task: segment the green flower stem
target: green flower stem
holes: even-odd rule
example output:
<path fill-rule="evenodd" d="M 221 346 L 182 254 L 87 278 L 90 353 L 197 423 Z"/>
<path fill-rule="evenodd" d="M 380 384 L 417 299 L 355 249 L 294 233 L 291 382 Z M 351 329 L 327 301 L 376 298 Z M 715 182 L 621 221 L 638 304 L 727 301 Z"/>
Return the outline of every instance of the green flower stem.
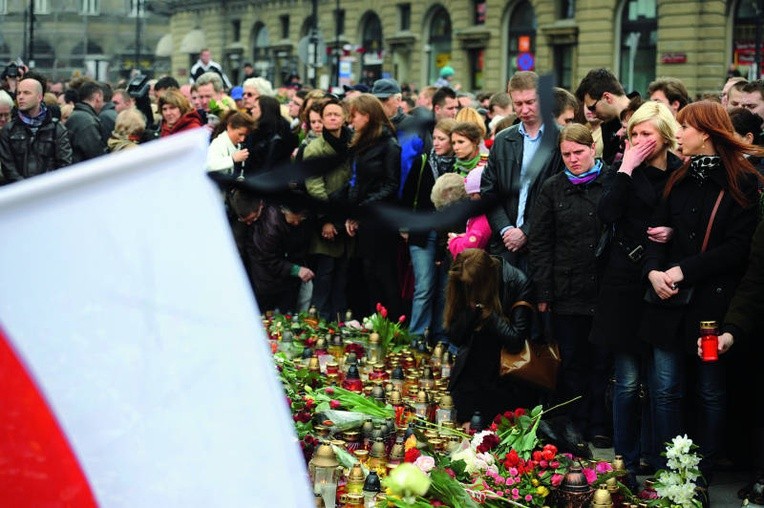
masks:
<path fill-rule="evenodd" d="M 444 433 L 458 436 L 464 438 L 470 439 L 471 437 L 469 434 L 465 433 L 454 428 L 454 429 L 439 426 L 437 423 L 433 423 L 423 419 L 415 415 L 414 420 L 425 426 L 430 427 L 436 428 L 440 431 Z"/>

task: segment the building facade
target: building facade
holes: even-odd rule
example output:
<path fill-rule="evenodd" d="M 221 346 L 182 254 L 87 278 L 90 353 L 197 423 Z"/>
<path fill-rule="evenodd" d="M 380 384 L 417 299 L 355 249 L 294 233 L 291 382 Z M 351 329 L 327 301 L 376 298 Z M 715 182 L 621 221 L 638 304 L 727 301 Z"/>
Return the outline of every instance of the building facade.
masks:
<path fill-rule="evenodd" d="M 761 55 L 764 0 L 423 0 L 185 0 L 0 0 L 0 62 L 27 56 L 30 36 L 29 9 L 34 6 L 34 57 L 36 66 L 58 79 L 82 69 L 99 79 L 117 80 L 136 68 L 154 75 L 170 74 L 184 81 L 201 48 L 208 47 L 233 80 L 240 80 L 244 62 L 254 63 L 255 71 L 280 86 L 291 74 L 325 89 L 335 84 L 368 83 L 385 75 L 418 88 L 436 81 L 441 67 L 449 64 L 463 90 L 503 91 L 507 78 L 518 69 L 533 69 L 540 73 L 554 72 L 558 85 L 571 89 L 593 66 L 613 69 L 628 90 L 644 91 L 648 83 L 659 75 L 681 78 L 693 95 L 718 92 L 731 64 L 736 64 L 745 77 L 754 78 Z"/>
<path fill-rule="evenodd" d="M 148 0 L 0 0 L 0 65 L 5 66 L 9 61 L 21 58 L 28 66 L 36 68 L 54 80 L 67 79 L 75 72 L 89 75 L 97 79 L 112 82 L 128 77 L 133 69 L 154 74 L 166 74 L 171 72 L 170 61 L 171 48 L 158 48 L 158 42 L 166 31 L 169 12 L 160 12 L 160 2 Z"/>
<path fill-rule="evenodd" d="M 731 63 L 737 63 L 744 76 L 755 77 L 756 48 L 761 46 L 763 0 L 428 0 L 418 2 L 374 0 L 316 0 L 318 53 L 317 85 L 324 87 L 341 82 L 369 82 L 383 75 L 420 87 L 435 82 L 439 68 L 447 64 L 456 70 L 455 79 L 466 90 L 503 90 L 508 77 L 518 69 L 532 69 L 542 73 L 554 71 L 559 85 L 571 89 L 592 67 L 608 67 L 616 73 L 628 90 L 643 91 L 656 76 L 673 76 L 683 80 L 692 94 L 719 92 Z M 201 46 L 208 46 L 232 76 L 237 76 L 242 62 L 253 62 L 258 73 L 279 84 L 290 74 L 298 73 L 305 82 L 310 69 L 305 60 L 312 61 L 308 50 L 315 6 L 307 0 L 257 0 L 253 2 L 230 0 L 225 2 L 193 1 L 176 6 L 171 20 L 172 70 L 179 77 L 186 75 Z"/>

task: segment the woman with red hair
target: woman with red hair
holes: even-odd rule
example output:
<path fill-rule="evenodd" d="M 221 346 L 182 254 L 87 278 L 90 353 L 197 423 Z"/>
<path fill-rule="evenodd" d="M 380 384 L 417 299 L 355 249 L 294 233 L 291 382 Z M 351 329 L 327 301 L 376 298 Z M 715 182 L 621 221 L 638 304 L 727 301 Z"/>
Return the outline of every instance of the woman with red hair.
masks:
<path fill-rule="evenodd" d="M 676 436 L 690 432 L 702 455 L 701 470 L 706 480 L 720 449 L 726 415 L 725 366 L 728 360 L 722 354 L 717 362 L 705 362 L 696 356 L 699 322 L 713 320 L 722 322 L 736 287 L 745 271 L 752 236 L 757 223 L 757 178 L 761 178 L 744 155 L 758 149 L 736 139 L 729 116 L 721 105 L 707 100 L 687 105 L 676 115 L 680 126 L 677 136 L 679 150 L 686 163 L 669 177 L 654 219 L 657 224 L 673 228 L 674 234 L 667 243 L 648 242 L 645 268 L 650 284 L 646 298 L 653 301 L 645 311 L 642 336 L 653 346 L 650 380 L 653 408 L 655 445 L 660 448 Z M 683 423 L 682 404 L 686 380 L 692 374 L 698 402 L 694 419 L 698 428 L 687 429 Z M 731 341 L 721 339 L 718 352 L 726 353 L 732 345 Z"/>

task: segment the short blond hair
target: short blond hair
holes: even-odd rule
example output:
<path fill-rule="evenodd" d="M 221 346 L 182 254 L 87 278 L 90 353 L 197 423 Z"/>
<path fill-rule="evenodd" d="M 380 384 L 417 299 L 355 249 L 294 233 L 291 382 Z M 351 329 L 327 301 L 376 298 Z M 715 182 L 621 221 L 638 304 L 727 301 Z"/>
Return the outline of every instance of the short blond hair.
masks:
<path fill-rule="evenodd" d="M 464 177 L 456 173 L 446 173 L 437 178 L 431 192 L 431 200 L 437 210 L 438 210 L 462 200 L 467 199 L 468 196 L 466 192 Z"/>
<path fill-rule="evenodd" d="M 115 136 L 119 137 L 138 136 L 142 135 L 146 127 L 146 121 L 144 116 L 140 111 L 135 108 L 129 108 L 122 111 L 117 115 L 113 132 Z"/>
<path fill-rule="evenodd" d="M 647 121 L 651 121 L 670 150 L 676 149 L 677 144 L 676 135 L 679 125 L 670 110 L 664 104 L 654 101 L 647 101 L 634 112 L 629 121 L 627 128 L 628 137 L 630 142 L 633 129 L 637 125 Z"/>

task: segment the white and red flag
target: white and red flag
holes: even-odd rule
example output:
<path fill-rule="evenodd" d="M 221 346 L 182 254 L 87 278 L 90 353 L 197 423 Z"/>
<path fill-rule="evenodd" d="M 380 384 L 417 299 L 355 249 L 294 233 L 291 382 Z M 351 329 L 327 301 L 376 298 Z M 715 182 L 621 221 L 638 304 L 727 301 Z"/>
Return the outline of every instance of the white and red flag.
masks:
<path fill-rule="evenodd" d="M 219 193 L 205 173 L 207 131 L 200 129 L 1 188 L 0 193 L 0 507 L 308 507 L 313 501 L 284 394 L 275 374 L 258 311 L 225 218 Z"/>

